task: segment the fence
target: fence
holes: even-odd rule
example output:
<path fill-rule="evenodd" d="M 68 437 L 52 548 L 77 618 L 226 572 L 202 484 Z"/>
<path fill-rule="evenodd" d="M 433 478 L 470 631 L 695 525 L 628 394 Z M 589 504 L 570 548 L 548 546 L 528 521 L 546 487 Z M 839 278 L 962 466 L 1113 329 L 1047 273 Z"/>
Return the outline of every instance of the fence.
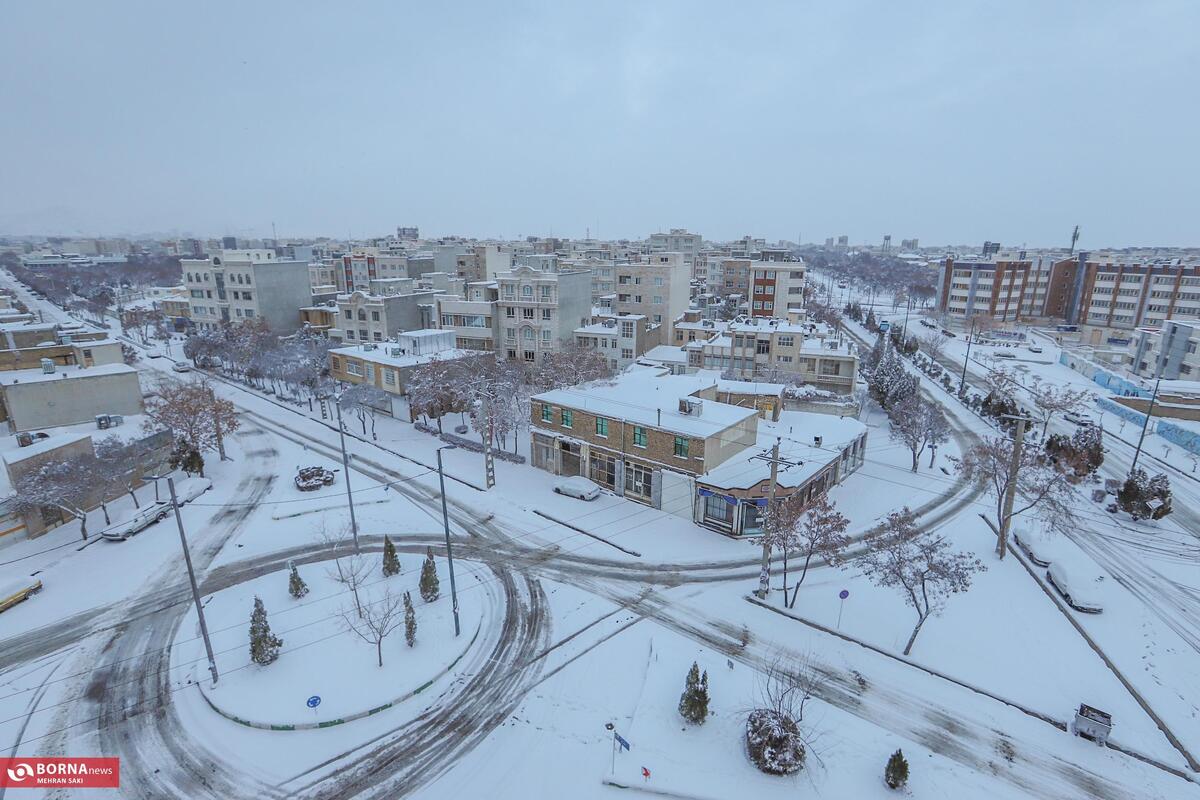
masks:
<path fill-rule="evenodd" d="M 1179 446 L 1191 453 L 1200 454 L 1200 433 L 1165 420 L 1157 419 L 1151 419 L 1151 424 L 1147 429 L 1149 433 L 1155 433 L 1162 438 Z M 1096 403 L 1099 408 L 1106 412 L 1114 414 L 1128 421 L 1140 426 L 1145 424 L 1146 415 L 1140 412 L 1105 398 L 1097 398 Z"/>

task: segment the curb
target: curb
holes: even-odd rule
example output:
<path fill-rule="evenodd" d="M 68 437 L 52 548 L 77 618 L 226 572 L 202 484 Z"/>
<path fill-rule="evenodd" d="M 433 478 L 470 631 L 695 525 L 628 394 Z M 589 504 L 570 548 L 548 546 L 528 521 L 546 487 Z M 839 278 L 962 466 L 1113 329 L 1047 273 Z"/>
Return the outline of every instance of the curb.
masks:
<path fill-rule="evenodd" d="M 639 558 L 643 556 L 638 552 L 624 547 L 577 526 L 554 517 L 537 509 L 530 509 L 533 513 L 546 519 L 592 538 L 602 543 L 606 544 L 627 554 Z"/>
<path fill-rule="evenodd" d="M 447 666 L 416 688 L 388 702 L 370 709 L 343 716 L 337 719 L 320 722 L 285 724 L 257 722 L 241 718 L 220 708 L 211 700 L 200 682 L 195 682 L 202 697 L 211 709 L 224 718 L 243 726 L 262 730 L 281 731 L 315 730 L 337 726 L 373 715 L 391 708 L 419 694 L 430 687 L 433 683 L 448 674 L 462 659 L 474 644 L 482 629 L 481 619 L 474 634 L 464 650 Z"/>

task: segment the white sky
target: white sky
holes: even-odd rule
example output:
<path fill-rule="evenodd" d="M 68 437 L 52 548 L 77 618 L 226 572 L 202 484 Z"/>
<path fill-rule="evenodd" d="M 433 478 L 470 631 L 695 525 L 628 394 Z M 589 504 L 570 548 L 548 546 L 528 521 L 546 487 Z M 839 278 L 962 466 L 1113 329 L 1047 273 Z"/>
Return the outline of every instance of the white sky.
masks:
<path fill-rule="evenodd" d="M 1200 62 L 1200 2 L 1021 2 L 541 3 L 165 3 L 9 2 L 4 3 L 0 57 L 0 233 L 169 233 L 269 235 L 274 221 L 280 235 L 383 235 L 399 224 L 418 224 L 424 233 L 512 237 L 531 234 L 632 237 L 683 225 L 712 239 L 752 235 L 810 241 L 845 232 L 854 242 L 917 236 L 926 244 L 998 240 L 1008 245 L 1066 245 L 1073 225 L 1081 224 L 1083 247 L 1196 244 Z"/>

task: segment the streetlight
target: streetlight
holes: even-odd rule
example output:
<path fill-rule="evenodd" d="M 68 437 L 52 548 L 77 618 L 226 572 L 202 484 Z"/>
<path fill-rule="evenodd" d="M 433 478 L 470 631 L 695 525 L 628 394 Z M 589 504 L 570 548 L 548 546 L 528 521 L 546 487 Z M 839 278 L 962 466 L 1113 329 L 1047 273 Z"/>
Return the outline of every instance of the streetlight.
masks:
<path fill-rule="evenodd" d="M 439 447 L 436 451 L 441 497 L 441 501 L 448 566 L 450 580 L 455 631 L 455 637 L 460 635 L 459 607 L 457 602 L 455 578 L 446 498 L 442 457 L 442 451 L 448 449 L 457 449 L 456 445 L 450 444 Z"/>
<path fill-rule="evenodd" d="M 966 379 L 969 356 L 976 325 L 976 320 L 972 317 L 970 331 L 967 337 L 967 346 L 965 354 L 959 393 L 961 397 L 966 397 L 967 389 Z"/>
<path fill-rule="evenodd" d="M 339 435 L 345 485 L 351 522 L 355 554 L 360 553 L 358 533 L 350 481 L 350 471 L 341 414 L 340 402 L 342 394 L 338 393 L 327 393 L 321 396 L 321 400 L 332 400 L 337 412 L 337 424 Z"/>
<path fill-rule="evenodd" d="M 214 688 L 218 681 L 218 673 L 201 601 L 193 565 L 179 509 L 173 478 L 167 476 L 167 480 L 173 509 L 177 524 L 194 602 L 198 616 L 202 636 L 205 646 L 210 671 Z M 155 480 L 157 488 L 157 480 L 165 476 L 155 475 L 146 476 Z"/>

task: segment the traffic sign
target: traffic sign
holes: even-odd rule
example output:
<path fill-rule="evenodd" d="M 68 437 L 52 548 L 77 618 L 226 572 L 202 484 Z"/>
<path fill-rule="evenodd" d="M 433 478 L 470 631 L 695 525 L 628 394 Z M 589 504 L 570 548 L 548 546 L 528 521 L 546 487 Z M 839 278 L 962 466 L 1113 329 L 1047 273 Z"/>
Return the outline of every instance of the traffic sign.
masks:
<path fill-rule="evenodd" d="M 620 747 L 627 751 L 631 749 L 630 743 L 614 730 L 614 736 Z"/>
<path fill-rule="evenodd" d="M 849 594 L 848 590 L 844 590 L 844 589 L 839 592 L 839 598 L 843 600 L 848 598 Z"/>
<path fill-rule="evenodd" d="M 308 707 L 314 709 L 321 704 L 321 697 L 317 695 L 313 695 L 307 699 L 306 703 Z"/>

